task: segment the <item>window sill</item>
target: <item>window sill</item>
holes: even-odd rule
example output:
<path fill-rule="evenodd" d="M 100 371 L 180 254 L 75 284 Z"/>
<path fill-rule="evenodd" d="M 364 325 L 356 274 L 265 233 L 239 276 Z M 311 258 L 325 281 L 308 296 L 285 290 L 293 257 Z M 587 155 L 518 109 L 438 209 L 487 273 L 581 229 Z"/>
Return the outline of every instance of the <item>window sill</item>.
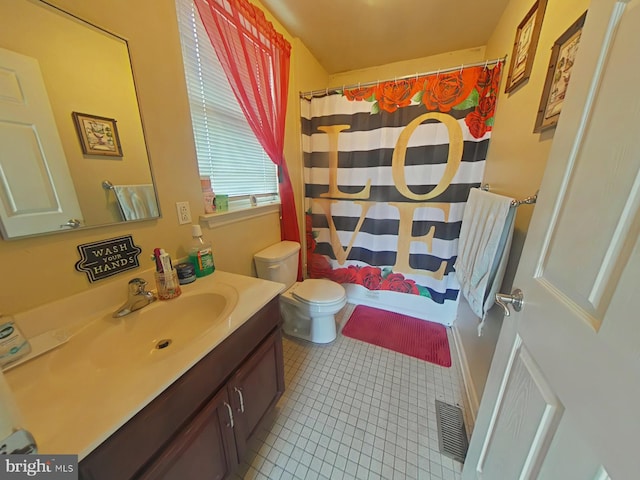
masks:
<path fill-rule="evenodd" d="M 199 223 L 205 227 L 212 228 L 243 221 L 249 219 L 280 212 L 280 203 L 277 202 L 251 207 L 235 209 L 227 211 L 201 215 L 199 217 Z"/>

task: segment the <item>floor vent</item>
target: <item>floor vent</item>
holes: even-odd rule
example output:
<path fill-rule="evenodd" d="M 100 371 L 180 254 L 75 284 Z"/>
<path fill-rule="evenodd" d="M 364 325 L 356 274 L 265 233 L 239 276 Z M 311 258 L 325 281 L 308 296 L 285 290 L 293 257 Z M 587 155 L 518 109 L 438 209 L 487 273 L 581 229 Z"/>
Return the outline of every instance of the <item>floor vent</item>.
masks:
<path fill-rule="evenodd" d="M 464 424 L 462 410 L 458 407 L 435 399 L 439 445 L 440 452 L 445 455 L 459 462 L 464 463 L 468 447 L 468 441 Z"/>

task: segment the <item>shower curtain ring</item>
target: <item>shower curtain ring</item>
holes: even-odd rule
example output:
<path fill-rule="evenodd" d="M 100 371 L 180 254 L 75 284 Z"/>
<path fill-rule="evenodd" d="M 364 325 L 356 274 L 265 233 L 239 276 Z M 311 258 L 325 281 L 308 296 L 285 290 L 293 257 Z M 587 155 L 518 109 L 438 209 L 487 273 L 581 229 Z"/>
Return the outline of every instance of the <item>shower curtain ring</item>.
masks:
<path fill-rule="evenodd" d="M 464 66 L 464 64 L 461 64 L 460 70 L 459 73 L 461 74 L 463 70 Z"/>
<path fill-rule="evenodd" d="M 485 63 L 483 70 L 486 70 L 488 65 L 488 60 L 486 60 Z"/>

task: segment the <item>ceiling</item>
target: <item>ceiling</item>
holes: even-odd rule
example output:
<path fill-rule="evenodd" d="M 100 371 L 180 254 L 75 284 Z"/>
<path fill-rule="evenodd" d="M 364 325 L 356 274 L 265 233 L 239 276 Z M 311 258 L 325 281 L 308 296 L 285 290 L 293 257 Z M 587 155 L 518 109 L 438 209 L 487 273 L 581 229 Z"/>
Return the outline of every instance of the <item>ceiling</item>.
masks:
<path fill-rule="evenodd" d="M 395 0 L 261 0 L 262 4 L 271 12 L 294 37 L 299 37 L 329 74 L 359 69 L 464 49 L 482 46 L 486 44 L 509 0 Z"/>

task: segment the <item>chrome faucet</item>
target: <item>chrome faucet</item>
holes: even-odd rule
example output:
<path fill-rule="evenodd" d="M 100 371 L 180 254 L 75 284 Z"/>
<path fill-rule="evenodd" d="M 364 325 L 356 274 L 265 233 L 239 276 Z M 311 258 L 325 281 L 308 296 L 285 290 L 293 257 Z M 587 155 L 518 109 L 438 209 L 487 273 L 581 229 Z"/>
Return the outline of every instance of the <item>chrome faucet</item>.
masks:
<path fill-rule="evenodd" d="M 142 308 L 156 300 L 156 296 L 152 292 L 144 290 L 148 282 L 141 278 L 134 278 L 128 282 L 128 301 L 112 314 L 114 318 L 122 317 Z"/>

